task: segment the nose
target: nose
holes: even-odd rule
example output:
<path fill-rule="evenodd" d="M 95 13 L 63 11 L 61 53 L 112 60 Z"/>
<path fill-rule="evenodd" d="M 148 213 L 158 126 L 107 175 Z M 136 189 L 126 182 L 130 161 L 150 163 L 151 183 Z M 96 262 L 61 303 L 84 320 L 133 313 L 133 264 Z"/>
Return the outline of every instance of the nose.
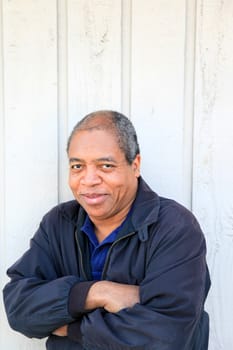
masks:
<path fill-rule="evenodd" d="M 101 179 L 99 175 L 98 176 L 98 171 L 95 166 L 87 166 L 83 173 L 81 178 L 80 181 L 81 184 L 87 186 L 93 186 L 97 185 L 101 183 Z"/>

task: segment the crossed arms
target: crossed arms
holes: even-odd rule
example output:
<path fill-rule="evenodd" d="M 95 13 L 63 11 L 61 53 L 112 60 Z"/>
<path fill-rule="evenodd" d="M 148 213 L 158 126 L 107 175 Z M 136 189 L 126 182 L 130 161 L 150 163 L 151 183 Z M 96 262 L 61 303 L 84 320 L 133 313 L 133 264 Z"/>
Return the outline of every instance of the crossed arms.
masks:
<path fill-rule="evenodd" d="M 88 292 L 85 304 L 85 310 L 90 311 L 99 308 L 104 308 L 107 312 L 116 313 L 121 310 L 125 308 L 131 307 L 140 301 L 139 298 L 139 287 L 134 285 L 129 285 L 117 283 L 109 281 L 98 281 L 92 285 Z M 67 336 L 68 325 L 64 325 L 53 332 L 54 335 L 61 336 Z"/>

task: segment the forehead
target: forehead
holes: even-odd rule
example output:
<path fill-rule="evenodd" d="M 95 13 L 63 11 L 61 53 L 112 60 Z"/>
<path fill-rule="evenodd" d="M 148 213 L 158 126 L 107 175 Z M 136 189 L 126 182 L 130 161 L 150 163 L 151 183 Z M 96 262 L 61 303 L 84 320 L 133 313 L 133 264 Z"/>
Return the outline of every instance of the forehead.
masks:
<path fill-rule="evenodd" d="M 78 130 L 73 136 L 70 143 L 69 153 L 69 157 L 76 156 L 74 155 L 82 156 L 82 154 L 86 156 L 91 156 L 96 157 L 108 155 L 108 156 L 113 155 L 121 156 L 124 155 L 118 144 L 116 135 L 113 131 L 109 130 L 101 129 L 92 129 L 90 130 Z"/>

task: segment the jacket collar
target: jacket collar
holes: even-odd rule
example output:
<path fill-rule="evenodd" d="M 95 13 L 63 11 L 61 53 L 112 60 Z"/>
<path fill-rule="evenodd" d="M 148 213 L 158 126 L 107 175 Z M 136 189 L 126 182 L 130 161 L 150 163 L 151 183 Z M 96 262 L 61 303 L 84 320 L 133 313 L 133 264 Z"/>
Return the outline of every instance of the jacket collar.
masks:
<path fill-rule="evenodd" d="M 157 221 L 160 207 L 160 199 L 158 195 L 153 191 L 143 179 L 144 178 L 140 177 L 139 182 L 137 194 L 133 206 L 132 222 L 135 228 L 135 229 L 139 229 L 140 227 L 145 225 L 149 225 L 156 222 Z"/>
<path fill-rule="evenodd" d="M 148 238 L 148 227 L 152 224 L 157 223 L 160 207 L 160 199 L 158 195 L 154 192 L 151 189 L 141 176 L 139 179 L 137 194 L 132 208 L 132 214 L 126 222 L 122 229 L 117 238 L 123 237 L 125 235 L 131 232 L 137 232 L 140 240 L 145 242 Z"/>

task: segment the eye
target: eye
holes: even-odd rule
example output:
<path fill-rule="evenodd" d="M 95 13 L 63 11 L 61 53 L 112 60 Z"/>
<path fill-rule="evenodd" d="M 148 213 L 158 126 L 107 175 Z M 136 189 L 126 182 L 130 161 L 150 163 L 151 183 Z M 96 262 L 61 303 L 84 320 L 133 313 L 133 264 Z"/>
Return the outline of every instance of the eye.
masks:
<path fill-rule="evenodd" d="M 100 168 L 105 171 L 111 171 L 115 166 L 113 164 L 105 163 L 101 165 Z"/>
<path fill-rule="evenodd" d="M 81 170 L 82 169 L 82 165 L 80 164 L 74 164 L 69 167 L 73 170 Z"/>

